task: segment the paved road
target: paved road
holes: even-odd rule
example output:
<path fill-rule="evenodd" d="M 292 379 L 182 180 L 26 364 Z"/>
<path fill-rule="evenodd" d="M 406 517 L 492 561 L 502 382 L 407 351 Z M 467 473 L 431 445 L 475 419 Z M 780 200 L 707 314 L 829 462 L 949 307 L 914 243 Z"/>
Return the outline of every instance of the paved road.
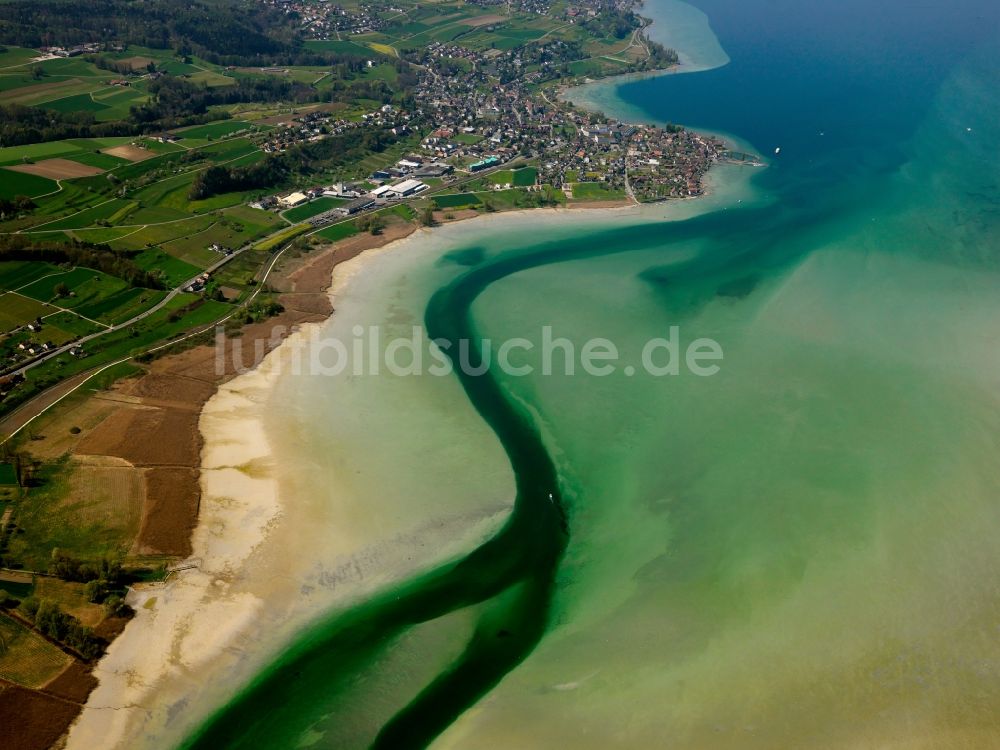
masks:
<path fill-rule="evenodd" d="M 43 355 L 12 371 L 21 374 L 56 357 L 69 352 L 69 350 L 100 337 L 129 327 L 161 310 L 186 288 L 197 280 L 197 276 L 186 281 L 172 290 L 158 303 L 126 321 L 83 337 L 74 342 L 68 343 Z M 225 256 L 198 274 L 213 273 L 252 246 L 248 244 L 235 251 L 230 255 Z"/>
<path fill-rule="evenodd" d="M 206 332 L 227 321 L 237 313 L 238 307 L 222 318 L 188 333 L 183 336 L 149 348 L 140 353 L 131 354 L 85 373 L 79 374 L 50 388 L 24 404 L 0 422 L 0 428 L 7 433 L 0 441 L 0 446 L 8 442 L 32 422 L 54 406 L 81 388 L 94 377 L 108 369 L 133 359 L 140 354 L 156 352 Z M 264 288 L 268 277 L 283 254 L 291 244 L 291 239 L 271 259 L 265 268 L 260 280 L 244 304 L 251 303 Z M 247 245 L 212 266 L 213 270 L 218 268 L 252 245 Z M 181 285 L 170 294 L 175 296 L 185 285 Z"/>

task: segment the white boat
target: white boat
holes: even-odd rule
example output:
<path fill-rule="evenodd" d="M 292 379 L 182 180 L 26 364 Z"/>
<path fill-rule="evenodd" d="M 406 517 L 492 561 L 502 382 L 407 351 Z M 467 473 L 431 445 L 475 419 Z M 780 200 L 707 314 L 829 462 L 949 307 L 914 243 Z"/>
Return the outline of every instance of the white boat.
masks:
<path fill-rule="evenodd" d="M 780 146 L 775 149 L 775 155 L 776 155 L 780 154 L 781 150 Z"/>

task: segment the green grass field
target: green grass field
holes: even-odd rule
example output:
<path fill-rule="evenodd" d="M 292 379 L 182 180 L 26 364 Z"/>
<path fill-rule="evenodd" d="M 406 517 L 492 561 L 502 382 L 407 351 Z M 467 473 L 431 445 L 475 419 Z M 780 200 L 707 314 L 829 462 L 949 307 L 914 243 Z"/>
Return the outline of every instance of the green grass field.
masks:
<path fill-rule="evenodd" d="M 121 279 L 89 268 L 79 267 L 59 274 L 41 279 L 23 288 L 20 294 L 42 302 L 53 302 L 59 306 L 72 309 L 85 307 L 88 303 L 92 303 L 110 296 L 127 288 L 127 283 Z M 64 284 L 68 287 L 70 295 L 58 299 L 54 289 L 57 284 Z"/>
<path fill-rule="evenodd" d="M 104 202 L 100 204 L 64 218 L 51 221 L 37 227 L 35 229 L 48 231 L 70 229 L 80 229 L 92 226 L 96 222 L 100 220 L 107 220 L 123 209 L 131 205 L 132 201 L 116 198 Z"/>
<path fill-rule="evenodd" d="M 283 212 L 283 216 L 289 221 L 295 223 L 300 222 L 341 205 L 347 204 L 347 200 L 331 197 L 321 197 L 303 205 L 288 210 Z"/>
<path fill-rule="evenodd" d="M 110 243 L 135 232 L 137 228 L 126 226 L 124 227 L 98 227 L 82 229 L 69 230 L 65 230 L 63 234 L 72 238 L 87 242 L 98 244 L 105 243 Z M 40 239 L 48 239 L 48 233 L 43 233 L 45 232 L 34 235 Z"/>
<path fill-rule="evenodd" d="M 212 162 L 219 163 L 234 160 L 253 153 L 258 152 L 258 147 L 248 139 L 241 137 L 237 137 L 222 141 L 211 143 L 199 148 L 200 152 L 207 156 Z M 267 126 L 255 126 L 263 128 Z"/>
<path fill-rule="evenodd" d="M 573 196 L 574 200 L 608 200 L 624 198 L 626 192 L 622 189 L 609 189 L 605 184 L 597 182 L 583 182 L 574 184 L 572 188 Z"/>
<path fill-rule="evenodd" d="M 85 94 L 79 94 L 45 102 L 43 106 L 45 109 L 49 109 L 60 112 L 98 112 L 110 108 L 107 104 L 94 100 L 89 93 Z"/>
<path fill-rule="evenodd" d="M 203 269 L 221 258 L 217 252 L 210 249 L 211 245 L 216 244 L 235 250 L 252 241 L 259 238 L 284 225 L 282 219 L 274 214 L 242 206 L 238 206 L 213 215 L 213 222 L 199 231 L 180 236 L 161 245 L 162 249 L 174 258 Z"/>
<path fill-rule="evenodd" d="M 451 139 L 458 143 L 474 145 L 482 141 L 485 137 L 470 133 L 458 133 Z"/>
<path fill-rule="evenodd" d="M 372 56 L 373 50 L 365 45 L 346 40 L 342 41 L 334 40 L 312 40 L 304 42 L 306 50 L 321 51 L 332 51 L 344 54 L 348 54 L 367 57 Z"/>
<path fill-rule="evenodd" d="M 157 248 L 149 248 L 137 255 L 134 260 L 140 267 L 148 271 L 161 273 L 168 287 L 175 287 L 191 279 L 199 273 L 203 267 L 193 265 L 171 255 Z"/>
<path fill-rule="evenodd" d="M 536 183 L 538 175 L 538 170 L 534 167 L 526 167 L 514 170 L 512 184 L 515 187 L 525 187 L 532 186 Z"/>
<path fill-rule="evenodd" d="M 456 208 L 479 205 L 482 201 L 475 194 L 469 193 L 438 195 L 434 196 L 434 201 L 438 208 L 444 209 L 447 208 Z"/>
<path fill-rule="evenodd" d="M 20 196 L 37 197 L 58 190 L 59 186 L 55 181 L 41 176 L 5 169 L 1 169 L 0 174 L 0 198 L 10 199 Z"/>
<path fill-rule="evenodd" d="M 95 320 L 109 325 L 127 320 L 138 314 L 143 310 L 159 301 L 165 295 L 162 291 L 137 288 L 124 288 L 107 295 L 99 296 L 86 303 L 74 308 L 74 312 L 91 320 Z"/>
<path fill-rule="evenodd" d="M 148 226 L 119 239 L 111 240 L 110 244 L 114 249 L 123 250 L 139 250 L 149 247 L 161 245 L 174 239 L 187 236 L 204 230 L 215 221 L 213 216 L 196 216 L 185 220 L 163 224 Z"/>
<path fill-rule="evenodd" d="M 353 221 L 349 221 L 327 227 L 315 233 L 315 236 L 321 237 L 331 242 L 335 242 L 353 236 L 359 232 Z"/>
<path fill-rule="evenodd" d="M 85 358 L 75 358 L 64 354 L 28 371 L 25 383 L 17 389 L 17 401 L 7 400 L 4 404 L 8 409 L 61 380 L 87 369 L 145 350 L 154 345 L 175 338 L 192 328 L 210 324 L 233 309 L 230 304 L 208 301 L 192 310 L 181 312 L 189 305 L 199 299 L 194 295 L 182 294 L 174 298 L 159 311 L 128 328 L 106 334 L 89 346 L 90 355 Z M 61 533 L 46 539 L 44 534 L 26 534 L 18 540 L 30 537 L 38 541 L 38 545 L 29 549 L 16 549 L 12 541 L 9 551 L 30 566 L 30 562 L 46 565 L 53 546 L 75 550 L 77 543 L 89 555 L 115 551 L 105 546 L 100 539 L 87 538 L 87 529 L 63 530 L 57 518 L 54 525 L 45 527 Z M 29 553 L 41 555 L 30 561 L 26 559 Z M 172 313 L 181 313 L 179 318 L 172 320 Z M 24 515 L 19 515 L 19 525 L 25 521 Z M 33 499 L 37 499 L 38 492 L 33 492 Z"/>
<path fill-rule="evenodd" d="M 107 170 L 110 170 L 129 163 L 127 160 L 99 152 L 87 152 L 85 151 L 66 157 L 69 160 L 90 166 L 96 167 Z"/>
<path fill-rule="evenodd" d="M 53 311 L 33 298 L 28 298 L 12 292 L 8 292 L 0 295 L 0 333 L 5 333 L 28 323 Z"/>
<path fill-rule="evenodd" d="M 2 52 L 0 52 L 0 69 L 4 69 L 26 64 L 26 63 L 42 54 L 36 50 L 32 49 L 13 46 L 4 46 Z"/>
<path fill-rule="evenodd" d="M 15 468 L 11 463 L 0 463 L 0 486 L 16 486 L 18 483 Z M 0 583 L 0 587 L 2 587 L 3 583 Z"/>
<path fill-rule="evenodd" d="M 57 346 L 72 340 L 99 331 L 101 327 L 71 312 L 61 311 L 44 318 L 43 335 L 45 339 L 53 341 Z"/>
<path fill-rule="evenodd" d="M 38 486 L 32 488 L 29 502 L 20 502 L 18 509 L 18 525 L 25 531 L 9 543 L 10 554 L 31 569 L 45 569 L 51 557 L 51 551 L 55 546 L 72 555 L 93 559 L 108 555 L 115 556 L 124 553 L 131 542 L 118 530 L 94 521 L 86 522 L 73 504 L 64 502 L 71 489 L 71 474 L 68 460 L 43 464 L 38 473 Z"/>
<path fill-rule="evenodd" d="M 227 120 L 219 122 L 206 124 L 174 132 L 184 140 L 193 139 L 210 139 L 223 137 L 250 128 L 251 124 L 244 121 L 236 120 Z"/>
<path fill-rule="evenodd" d="M 77 152 L 80 148 L 69 141 L 53 141 L 49 142 L 17 146 L 12 146 L 0 148 L 0 165 L 21 164 L 25 159 L 34 160 L 57 157 Z"/>
<path fill-rule="evenodd" d="M 55 273 L 60 273 L 63 269 L 45 262 L 27 261 L 5 261 L 0 263 L 0 290 L 14 290 L 31 283 L 44 276 Z"/>

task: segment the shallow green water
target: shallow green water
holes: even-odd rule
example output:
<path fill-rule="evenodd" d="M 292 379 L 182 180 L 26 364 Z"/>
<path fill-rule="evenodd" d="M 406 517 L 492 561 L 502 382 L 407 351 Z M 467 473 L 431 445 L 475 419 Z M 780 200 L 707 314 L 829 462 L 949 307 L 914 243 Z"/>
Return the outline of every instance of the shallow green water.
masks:
<path fill-rule="evenodd" d="M 785 144 L 788 155 L 756 180 L 773 201 L 752 201 L 676 224 L 624 221 L 570 233 L 564 228 L 465 238 L 463 254 L 401 282 L 426 294 L 425 322 L 431 336 L 537 337 L 542 324 L 578 344 L 598 335 L 613 340 L 631 363 L 644 342 L 678 324 L 685 340 L 709 335 L 726 351 L 722 371 L 714 377 L 581 376 L 465 378 L 463 390 L 502 444 L 516 474 L 517 506 L 502 531 L 468 556 L 416 577 L 314 626 L 189 744 L 199 747 L 422 747 L 490 748 L 609 747 L 988 747 L 1000 743 L 995 708 L 1000 702 L 1000 570 L 997 447 L 1000 442 L 997 329 L 1000 312 L 1000 108 L 995 7 L 968 2 L 950 23 L 888 4 L 862 18 L 892 31 L 882 53 L 845 48 L 846 19 L 798 10 L 775 21 L 785 46 L 761 51 L 757 27 L 734 32 L 746 13 L 764 20 L 772 5 L 717 2 L 704 5 L 734 62 L 717 72 L 719 89 L 684 96 L 701 75 L 636 83 L 665 88 L 656 100 L 691 112 L 707 127 Z M 823 32 L 830 35 L 780 88 L 775 69 L 759 73 L 769 104 L 728 115 L 718 93 L 769 61 L 775 67 Z M 841 96 L 820 130 L 791 111 L 812 83 L 816 100 Z M 863 91 L 853 54 L 888 61 Z M 385 681 L 396 685 L 394 702 L 375 703 Z M 435 676 L 399 666 L 414 662 L 439 665 Z M 342 733 L 370 708 L 365 728 Z"/>

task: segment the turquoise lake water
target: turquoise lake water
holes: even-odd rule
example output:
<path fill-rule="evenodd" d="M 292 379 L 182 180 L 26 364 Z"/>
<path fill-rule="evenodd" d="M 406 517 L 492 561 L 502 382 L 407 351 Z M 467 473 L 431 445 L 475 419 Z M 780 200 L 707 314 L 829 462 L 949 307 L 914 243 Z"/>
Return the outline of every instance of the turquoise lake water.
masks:
<path fill-rule="evenodd" d="M 466 399 L 494 432 L 515 473 L 517 501 L 505 527 L 485 545 L 319 622 L 189 742 L 197 747 L 686 748 L 980 748 L 1000 745 L 1000 546 L 1000 348 L 1000 7 L 982 0 L 945 4 L 699 0 L 729 64 L 705 72 L 644 78 L 595 97 L 624 112 L 735 135 L 770 160 L 737 202 L 684 221 L 618 218 L 569 226 L 528 218 L 512 233 L 470 228 L 425 253 L 432 263 L 397 273 L 393 313 L 422 319 L 433 336 L 537 337 L 544 324 L 579 346 L 597 335 L 615 342 L 630 362 L 646 341 L 678 326 L 684 339 L 712 337 L 726 353 L 717 376 L 504 376 L 462 380 L 458 389 L 428 397 L 443 416 L 449 400 Z M 405 469 L 434 475 L 435 457 L 415 436 Z M 298 380 L 284 394 L 315 407 L 323 382 Z M 406 414 L 379 415 L 406 435 Z M 450 473 L 479 471 L 474 454 Z M 538 365 L 536 350 L 518 361 Z"/>

